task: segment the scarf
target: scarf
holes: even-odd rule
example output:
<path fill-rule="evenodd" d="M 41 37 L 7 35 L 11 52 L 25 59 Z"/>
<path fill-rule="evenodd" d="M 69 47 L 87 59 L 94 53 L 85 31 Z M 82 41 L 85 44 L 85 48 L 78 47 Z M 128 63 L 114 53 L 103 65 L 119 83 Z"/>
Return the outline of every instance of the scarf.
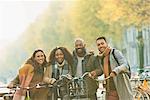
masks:
<path fill-rule="evenodd" d="M 105 70 L 103 70 L 105 78 L 108 77 L 111 71 L 110 63 L 109 60 L 111 48 L 109 47 L 107 47 L 105 51 L 101 54 L 101 56 L 103 60 L 103 69 Z M 109 78 L 111 79 L 107 79 L 104 84 L 104 85 L 106 88 L 107 92 L 111 91 L 112 90 L 116 90 L 114 83 L 113 78 Z"/>
<path fill-rule="evenodd" d="M 105 78 L 109 76 L 109 57 L 111 49 L 110 47 L 107 47 L 104 52 L 99 54 L 100 57 L 103 58 L 103 62 L 104 74 Z"/>
<path fill-rule="evenodd" d="M 104 55 L 104 63 L 103 68 L 104 66 L 104 72 L 105 78 L 109 76 L 109 58 L 110 48 L 106 48 Z"/>
<path fill-rule="evenodd" d="M 99 57 L 100 55 L 100 57 L 103 61 L 102 60 L 103 64 L 102 63 L 103 67 L 103 71 L 104 75 L 105 78 L 109 76 L 109 70 L 110 72 L 109 67 L 110 67 L 109 64 L 109 60 L 110 52 L 111 48 L 109 47 L 107 47 L 104 52 L 100 53 Z M 109 79 L 105 81 L 104 82 L 103 84 L 107 91 L 109 91 L 110 81 Z"/>

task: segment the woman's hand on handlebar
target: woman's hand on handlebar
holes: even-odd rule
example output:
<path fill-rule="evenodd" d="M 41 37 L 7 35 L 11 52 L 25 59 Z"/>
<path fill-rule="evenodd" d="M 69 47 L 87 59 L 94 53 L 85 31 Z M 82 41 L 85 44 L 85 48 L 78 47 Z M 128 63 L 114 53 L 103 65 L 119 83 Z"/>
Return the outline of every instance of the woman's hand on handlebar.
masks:
<path fill-rule="evenodd" d="M 55 78 L 51 78 L 51 80 L 50 84 L 54 84 L 56 81 L 56 79 Z"/>

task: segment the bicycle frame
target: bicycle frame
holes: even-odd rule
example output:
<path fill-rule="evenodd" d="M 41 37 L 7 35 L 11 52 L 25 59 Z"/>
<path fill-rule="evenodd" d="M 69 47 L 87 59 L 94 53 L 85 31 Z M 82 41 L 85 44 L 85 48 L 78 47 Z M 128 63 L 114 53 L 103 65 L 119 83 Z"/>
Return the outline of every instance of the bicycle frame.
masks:
<path fill-rule="evenodd" d="M 14 92 L 11 93 L 11 92 L 7 94 L 13 94 L 12 97 L 15 93 L 15 91 L 19 90 L 21 89 L 26 90 L 26 95 L 25 100 L 31 100 L 30 95 L 29 96 L 30 92 L 29 94 L 30 90 L 34 88 L 38 89 L 41 88 L 45 88 L 46 87 L 45 84 L 44 84 L 38 83 L 40 84 L 36 84 L 30 87 L 22 87 L 18 85 L 15 86 L 11 88 L 9 88 L 11 90 L 14 91 Z M 4 87 L 0 87 L 1 88 L 8 88 L 7 86 L 2 86 Z M 3 97 L 4 99 L 5 100 L 5 93 Z M 6 100 L 8 100 L 7 98 Z M 11 100 L 10 98 L 9 100 Z"/>
<path fill-rule="evenodd" d="M 144 77 L 144 79 L 141 83 L 140 81 L 140 77 L 137 79 L 138 83 L 133 89 L 133 95 L 134 93 L 133 97 L 134 95 L 134 99 L 142 100 L 146 100 L 144 99 L 149 100 L 150 99 L 149 96 L 150 91 L 149 87 L 149 86 L 146 79 L 147 75 L 145 72 Z M 149 91 L 147 91 L 148 89 Z M 142 74 L 141 73 L 141 75 L 142 75 Z"/>
<path fill-rule="evenodd" d="M 87 75 L 88 77 L 90 72 L 85 72 L 82 76 L 78 77 L 76 77 L 72 78 L 70 82 L 68 84 L 68 96 L 69 94 L 70 98 L 74 98 L 78 99 L 83 98 L 88 98 L 88 87 L 86 86 L 88 86 L 85 80 L 85 78 Z"/>
<path fill-rule="evenodd" d="M 52 88 L 53 91 L 51 95 L 52 95 L 51 98 L 54 98 L 51 100 L 55 100 L 53 99 L 56 98 L 62 98 L 60 99 L 66 98 L 64 96 L 66 95 L 62 93 L 66 93 L 61 91 L 60 91 L 64 86 L 64 89 L 66 85 L 67 86 L 66 82 L 68 81 L 68 82 L 72 79 L 71 75 L 67 74 L 65 75 L 60 75 L 58 80 L 57 80 L 52 84 L 51 85 L 49 88 Z"/>

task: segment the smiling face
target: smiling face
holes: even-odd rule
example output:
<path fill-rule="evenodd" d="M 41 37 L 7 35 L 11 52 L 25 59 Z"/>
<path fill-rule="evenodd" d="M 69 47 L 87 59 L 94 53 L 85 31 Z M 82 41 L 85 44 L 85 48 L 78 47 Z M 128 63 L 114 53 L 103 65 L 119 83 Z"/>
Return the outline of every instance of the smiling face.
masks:
<path fill-rule="evenodd" d="M 55 58 L 57 62 L 61 64 L 64 60 L 64 56 L 63 52 L 59 49 L 57 49 L 55 53 Z"/>
<path fill-rule="evenodd" d="M 39 51 L 37 52 L 36 53 L 34 58 L 37 63 L 41 65 L 43 64 L 45 59 L 44 54 L 43 52 Z"/>
<path fill-rule="evenodd" d="M 98 50 L 101 52 L 99 53 L 103 53 L 108 46 L 107 42 L 103 39 L 98 39 L 96 42 Z"/>
<path fill-rule="evenodd" d="M 84 41 L 78 40 L 75 42 L 75 49 L 78 56 L 84 56 L 85 50 L 85 44 L 82 42 Z"/>

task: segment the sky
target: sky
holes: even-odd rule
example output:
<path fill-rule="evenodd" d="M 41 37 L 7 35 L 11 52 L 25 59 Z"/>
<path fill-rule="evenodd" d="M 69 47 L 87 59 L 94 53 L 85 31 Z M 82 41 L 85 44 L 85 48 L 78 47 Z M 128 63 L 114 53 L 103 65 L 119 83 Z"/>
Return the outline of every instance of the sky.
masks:
<path fill-rule="evenodd" d="M 15 0 L 0 0 L 0 51 L 4 51 L 7 46 L 12 42 L 16 40 L 26 29 L 30 23 L 34 22 L 39 15 L 47 8 L 50 2 L 50 0 L 45 0 L 47 1 L 41 0 Z"/>

